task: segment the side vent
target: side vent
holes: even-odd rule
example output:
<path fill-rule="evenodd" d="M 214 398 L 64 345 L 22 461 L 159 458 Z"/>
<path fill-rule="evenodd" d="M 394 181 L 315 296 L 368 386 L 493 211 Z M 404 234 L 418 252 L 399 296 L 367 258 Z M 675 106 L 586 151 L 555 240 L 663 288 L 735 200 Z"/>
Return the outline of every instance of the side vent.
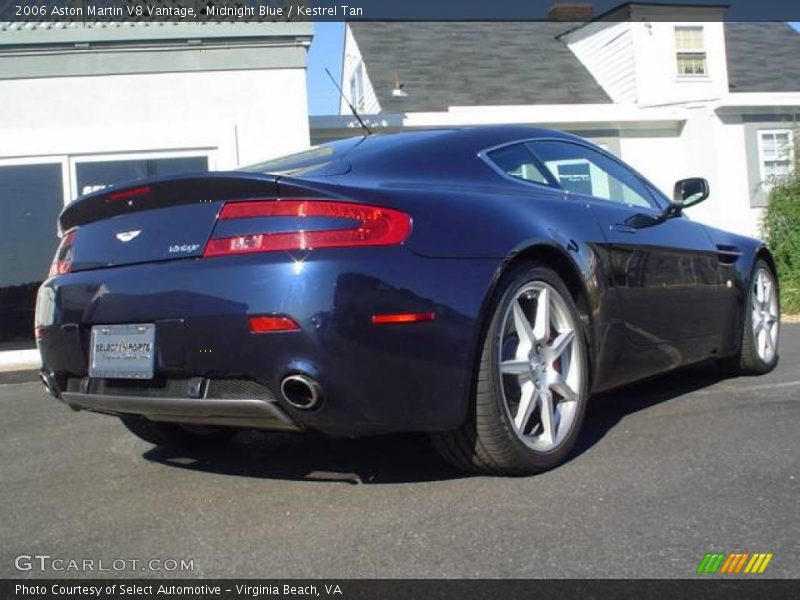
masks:
<path fill-rule="evenodd" d="M 742 255 L 742 251 L 737 246 L 718 244 L 716 247 L 719 261 L 724 264 L 735 264 Z"/>

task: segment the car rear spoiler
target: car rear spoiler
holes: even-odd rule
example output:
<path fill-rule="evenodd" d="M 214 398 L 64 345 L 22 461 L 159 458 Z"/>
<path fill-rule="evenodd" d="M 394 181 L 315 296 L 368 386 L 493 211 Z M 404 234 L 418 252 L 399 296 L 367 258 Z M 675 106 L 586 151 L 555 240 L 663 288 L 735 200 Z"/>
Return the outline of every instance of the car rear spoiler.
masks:
<path fill-rule="evenodd" d="M 64 208 L 59 217 L 59 231 L 64 232 L 89 223 L 123 214 L 175 205 L 254 198 L 269 198 L 277 193 L 278 176 L 248 172 L 216 171 L 140 180 L 120 186 L 116 186 L 81 197 Z"/>

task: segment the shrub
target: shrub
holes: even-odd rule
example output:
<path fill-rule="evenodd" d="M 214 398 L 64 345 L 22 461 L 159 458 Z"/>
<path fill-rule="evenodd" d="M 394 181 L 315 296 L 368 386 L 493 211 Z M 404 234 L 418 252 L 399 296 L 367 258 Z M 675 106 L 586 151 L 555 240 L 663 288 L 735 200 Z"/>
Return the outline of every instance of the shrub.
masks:
<path fill-rule="evenodd" d="M 768 204 L 763 216 L 763 229 L 767 244 L 774 256 L 780 281 L 782 311 L 786 314 L 800 314 L 800 170 L 797 163 L 800 159 L 800 144 L 796 144 L 794 156 L 796 160 L 794 172 L 784 183 L 773 188 L 770 194 Z"/>

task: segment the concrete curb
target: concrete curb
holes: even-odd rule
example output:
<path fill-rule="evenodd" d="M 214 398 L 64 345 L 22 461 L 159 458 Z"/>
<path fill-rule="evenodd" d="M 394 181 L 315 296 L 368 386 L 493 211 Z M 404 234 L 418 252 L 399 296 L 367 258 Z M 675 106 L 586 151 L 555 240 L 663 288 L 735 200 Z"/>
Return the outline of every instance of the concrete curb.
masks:
<path fill-rule="evenodd" d="M 0 385 L 39 382 L 39 369 L 33 370 L 26 370 L 8 371 L 0 372 Z"/>
<path fill-rule="evenodd" d="M 0 373 L 6 372 L 19 371 L 38 370 L 41 366 L 41 360 L 38 349 L 31 349 L 29 350 L 20 350 L 4 351 L 0 352 Z"/>

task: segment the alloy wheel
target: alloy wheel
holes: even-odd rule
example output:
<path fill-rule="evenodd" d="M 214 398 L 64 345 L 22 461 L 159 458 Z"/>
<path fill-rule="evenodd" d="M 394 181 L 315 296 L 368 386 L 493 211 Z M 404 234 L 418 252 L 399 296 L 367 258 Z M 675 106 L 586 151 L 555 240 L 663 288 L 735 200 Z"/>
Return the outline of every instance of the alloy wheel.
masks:
<path fill-rule="evenodd" d="M 525 285 L 517 291 L 504 316 L 503 327 L 498 342 L 498 365 L 501 382 L 502 398 L 517 436 L 528 446 L 534 450 L 546 452 L 554 449 L 566 438 L 574 425 L 586 370 L 576 337 L 579 328 L 560 293 L 547 283 L 536 281 Z"/>
<path fill-rule="evenodd" d="M 773 275 L 766 269 L 760 268 L 755 275 L 751 292 L 752 297 L 751 304 L 752 315 L 751 319 L 752 331 L 758 357 L 766 364 L 771 363 L 776 355 L 779 329 L 779 317 L 777 291 Z"/>

